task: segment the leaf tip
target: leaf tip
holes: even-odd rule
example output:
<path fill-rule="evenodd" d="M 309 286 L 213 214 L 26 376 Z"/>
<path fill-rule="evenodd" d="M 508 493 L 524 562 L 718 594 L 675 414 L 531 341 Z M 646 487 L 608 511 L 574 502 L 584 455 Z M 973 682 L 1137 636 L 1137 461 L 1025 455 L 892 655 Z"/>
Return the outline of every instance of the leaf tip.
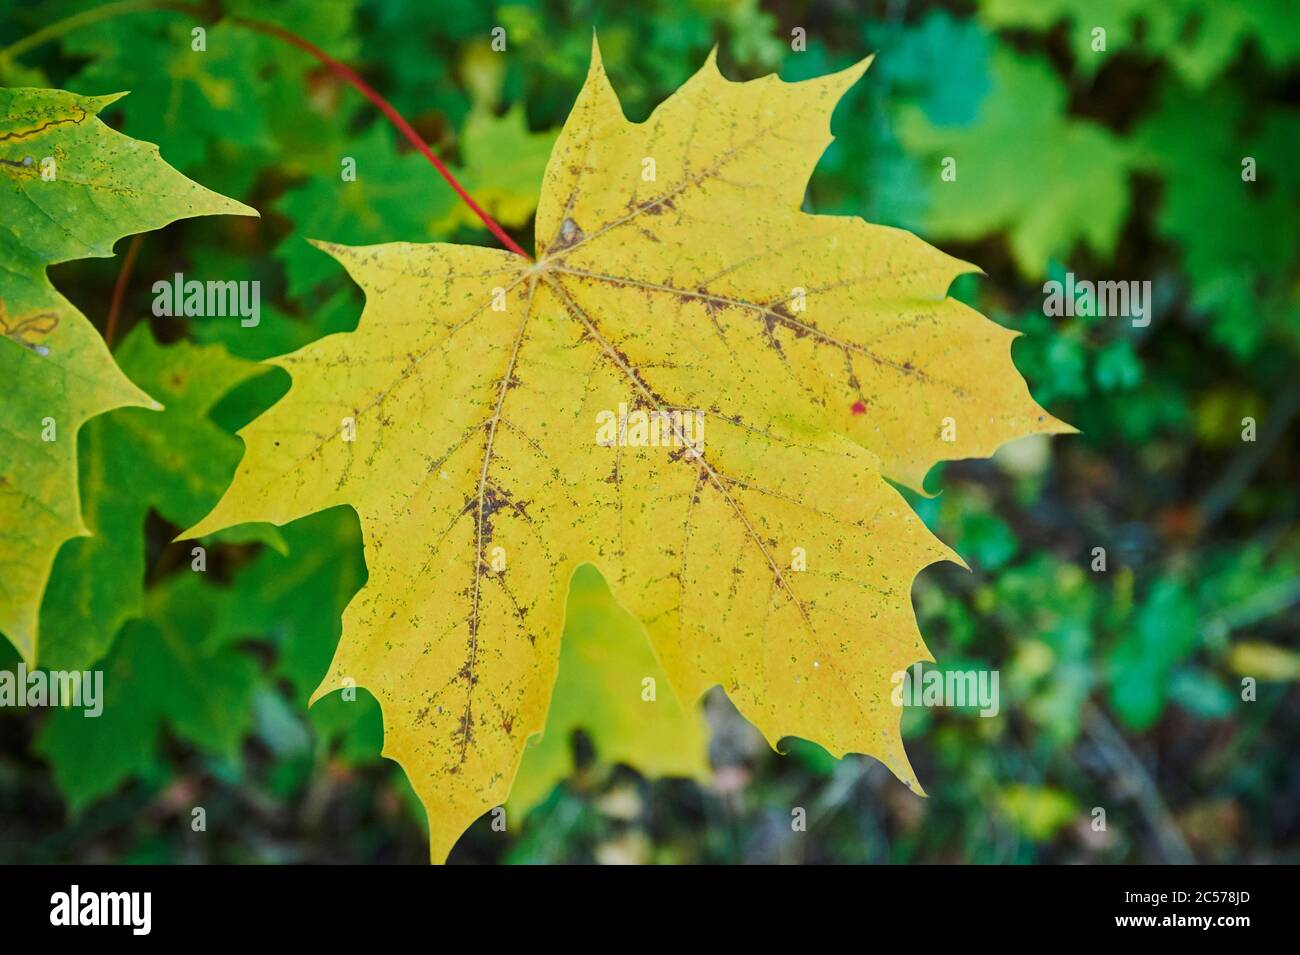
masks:
<path fill-rule="evenodd" d="M 117 92 L 98 96 L 86 97 L 85 99 L 86 103 L 91 105 L 90 112 L 97 116 L 103 109 L 111 105 L 115 102 L 131 94 L 130 89 Z"/>
<path fill-rule="evenodd" d="M 871 65 L 875 57 L 874 53 L 839 71 L 827 75 L 822 79 L 827 82 L 841 95 L 854 85 L 864 74 Z"/>
<path fill-rule="evenodd" d="M 842 76 L 851 77 L 851 81 L 856 82 L 872 65 L 876 56 L 874 52 L 864 57 L 856 63 L 842 71 Z"/>

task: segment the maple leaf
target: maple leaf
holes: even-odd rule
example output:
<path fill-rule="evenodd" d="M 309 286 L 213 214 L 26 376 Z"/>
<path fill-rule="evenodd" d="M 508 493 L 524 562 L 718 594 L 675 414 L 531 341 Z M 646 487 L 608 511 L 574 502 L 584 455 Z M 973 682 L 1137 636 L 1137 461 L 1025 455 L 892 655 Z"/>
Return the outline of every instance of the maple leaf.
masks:
<path fill-rule="evenodd" d="M 254 210 L 204 189 L 165 164 L 154 146 L 122 135 L 103 124 L 96 115 L 122 95 L 86 97 L 59 90 L 0 89 L 0 300 L 0 377 L 8 390 L 0 414 L 5 449 L 0 468 L 0 629 L 30 664 L 36 661 L 38 610 L 54 556 L 64 541 L 88 533 L 81 517 L 77 492 L 76 435 L 84 420 L 122 406 L 161 407 L 122 375 L 97 331 L 73 305 L 54 290 L 44 271 L 48 265 L 80 258 L 112 256 L 112 244 L 126 234 L 158 228 L 181 217 L 227 213 L 256 215 Z"/>
<path fill-rule="evenodd" d="M 166 12 L 144 12 L 138 16 L 108 21 L 95 30 L 75 32 L 62 41 L 68 54 L 89 61 L 69 82 L 78 89 L 95 92 L 129 89 L 133 92 L 120 105 L 128 132 L 150 141 L 168 143 L 168 161 L 187 172 L 202 162 L 215 142 L 222 141 L 236 148 L 268 152 L 273 142 L 264 98 L 265 72 L 277 63 L 271 41 L 228 24 L 210 24 L 201 56 L 193 48 L 192 25 Z M 252 172 L 238 172 L 251 182 Z"/>
<path fill-rule="evenodd" d="M 1026 278 L 1043 274 L 1051 258 L 1067 256 L 1080 241 L 1104 258 L 1112 254 L 1128 210 L 1128 150 L 1111 132 L 1099 125 L 1067 114 L 1067 92 L 1045 61 L 1000 50 L 992 57 L 993 90 L 981 103 L 978 122 L 948 126 L 934 124 L 918 106 L 901 110 L 898 135 L 911 152 L 931 156 L 937 169 L 941 157 L 956 157 L 956 179 L 945 183 L 924 218 L 927 230 L 936 236 L 971 241 L 995 232 L 1004 232 L 1016 264 Z M 1013 159 L 1007 159 L 1006 143 L 1014 141 L 1022 144 Z"/>
<path fill-rule="evenodd" d="M 542 729 L 556 672 L 568 579 L 581 563 L 595 563 L 624 607 L 645 623 L 655 654 L 684 705 L 717 683 L 774 747 L 784 735 L 808 738 L 834 754 L 871 753 L 917 789 L 899 734 L 900 710 L 890 703 L 891 675 L 928 656 L 914 619 L 909 588 L 923 566 L 954 555 L 925 529 L 886 477 L 917 487 L 936 460 L 984 455 L 1019 435 L 1070 430 L 1034 404 L 1009 357 L 1013 334 L 945 295 L 954 276 L 974 269 L 899 230 L 799 211 L 806 184 L 829 139 L 834 104 L 868 65 L 791 85 L 772 77 L 736 84 L 722 77 L 713 59 L 640 125 L 625 119 L 594 44 L 589 75 L 551 155 L 537 211 L 537 262 L 490 249 L 445 245 L 321 246 L 342 263 L 368 296 L 358 327 L 274 360 L 294 380 L 286 397 L 241 432 L 247 450 L 228 493 L 191 536 L 249 520 L 280 524 L 343 503 L 359 512 L 369 579 L 345 612 L 341 643 L 316 698 L 356 681 L 379 700 L 386 729 L 384 754 L 401 763 L 428 811 L 431 858 L 441 860 L 470 821 L 506 797 L 528 738 Z M 598 429 L 623 407 L 656 416 L 660 446 L 631 446 L 647 434 L 638 421 L 611 440 Z"/>
<path fill-rule="evenodd" d="M 224 490 L 240 456 L 239 442 L 209 419 L 211 408 L 236 385 L 267 370 L 259 364 L 233 357 L 221 346 L 184 342 L 160 347 L 144 322 L 124 338 L 115 355 L 120 367 L 133 381 L 166 404 L 161 412 L 137 408 L 121 409 L 87 422 L 80 435 L 82 514 L 91 535 L 66 542 L 56 557 L 40 613 L 41 660 L 50 669 L 83 670 L 104 656 L 123 623 L 141 612 L 145 575 L 145 521 L 151 510 L 177 526 L 186 526 L 207 511 Z M 277 540 L 279 532 L 263 524 L 258 539 Z"/>
<path fill-rule="evenodd" d="M 42 727 L 34 749 L 46 758 L 72 813 L 78 813 L 96 799 L 117 789 L 127 778 L 144 777 L 157 785 L 168 773 L 159 743 L 165 729 L 201 748 L 233 762 L 238 760 L 240 744 L 253 724 L 252 700 L 257 687 L 258 664 L 251 654 L 237 651 L 230 640 L 198 639 L 221 608 L 221 592 L 206 583 L 203 574 L 186 573 L 172 577 L 147 594 L 142 618 L 128 621 L 103 663 L 102 710 L 96 718 L 87 718 L 83 709 L 57 707 Z"/>

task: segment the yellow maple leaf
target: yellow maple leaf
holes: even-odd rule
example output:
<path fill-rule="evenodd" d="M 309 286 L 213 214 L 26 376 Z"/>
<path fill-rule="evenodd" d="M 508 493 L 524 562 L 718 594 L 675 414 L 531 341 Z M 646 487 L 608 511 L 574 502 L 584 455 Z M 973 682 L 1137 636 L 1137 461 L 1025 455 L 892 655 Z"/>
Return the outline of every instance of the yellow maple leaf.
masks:
<path fill-rule="evenodd" d="M 384 711 L 386 755 L 401 763 L 428 811 L 432 859 L 441 861 L 469 822 L 505 799 L 529 736 L 542 730 L 556 673 L 567 583 L 579 563 L 595 563 L 619 601 L 642 621 L 673 687 L 685 705 L 717 683 L 773 745 L 789 734 L 816 741 L 833 754 L 870 753 L 919 791 L 899 737 L 900 710 L 890 703 L 891 675 L 929 656 L 915 624 L 909 588 L 922 567 L 955 556 L 926 530 L 885 476 L 917 487 L 934 461 L 982 455 L 1023 434 L 1070 430 L 1035 405 L 1009 357 L 1012 334 L 945 295 L 953 277 L 973 269 L 899 230 L 799 211 L 807 181 L 826 145 L 834 105 L 869 64 L 803 83 L 726 81 L 710 60 L 641 125 L 625 119 L 594 46 L 591 70 L 549 161 L 537 215 L 537 262 L 485 248 L 445 245 L 322 246 L 346 267 L 368 299 L 358 327 L 275 360 L 294 380 L 287 396 L 242 432 L 247 453 L 227 495 L 190 536 L 250 520 L 281 524 L 342 503 L 359 511 L 370 579 L 345 612 L 343 639 L 316 697 L 354 682 L 371 690 Z"/>

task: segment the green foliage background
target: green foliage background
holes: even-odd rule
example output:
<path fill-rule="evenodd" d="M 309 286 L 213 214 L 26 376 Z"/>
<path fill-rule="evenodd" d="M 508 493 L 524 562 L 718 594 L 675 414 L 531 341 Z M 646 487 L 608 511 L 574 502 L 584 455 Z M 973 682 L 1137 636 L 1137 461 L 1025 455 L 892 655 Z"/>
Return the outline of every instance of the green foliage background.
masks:
<path fill-rule="evenodd" d="M 492 242 L 422 158 L 401 146 L 373 108 L 308 57 L 228 19 L 233 13 L 282 24 L 360 69 L 525 245 L 545 157 L 586 72 L 593 24 L 627 113 L 639 120 L 694 71 L 715 42 L 727 75 L 803 78 L 879 54 L 835 116 L 836 137 L 810 186 L 806 208 L 902 226 L 985 269 L 953 292 L 1023 334 L 1014 352 L 1036 398 L 1083 434 L 1014 444 L 992 460 L 937 467 L 916 509 L 973 567 L 929 569 L 913 591 L 923 634 L 943 667 L 998 669 L 1003 703 L 995 719 L 957 710 L 908 710 L 904 736 L 930 799 L 920 801 L 869 759 L 836 760 L 795 739 L 779 757 L 719 698 L 708 698 L 714 782 L 645 781 L 574 739 L 580 770 L 503 835 L 481 820 L 460 842 L 451 861 L 656 861 L 1017 862 L 1300 861 L 1300 530 L 1297 525 L 1300 298 L 1297 240 L 1300 205 L 1300 6 L 1285 0 L 984 0 L 952 3 L 669 0 L 637 4 L 528 3 L 392 0 L 226 0 L 201 4 L 202 15 L 114 8 L 15 56 L 9 45 L 98 3 L 0 3 L 0 83 L 130 94 L 103 117 L 132 136 L 160 144 L 164 158 L 194 180 L 262 210 L 262 220 L 189 220 L 143 237 L 113 351 L 129 377 L 168 407 L 163 414 L 128 408 L 89 422 L 79 437 L 83 506 L 95 535 L 61 550 L 41 614 L 47 666 L 106 670 L 106 715 L 0 710 L 0 861 L 425 861 L 421 812 L 398 768 L 378 757 L 383 731 L 372 699 L 305 706 L 337 643 L 341 610 L 366 577 L 355 515 L 346 509 L 208 540 L 208 574 L 189 572 L 191 542 L 170 541 L 215 502 L 240 457 L 235 431 L 283 393 L 288 381 L 253 362 L 356 324 L 360 294 L 306 239 Z M 174 274 L 262 281 L 263 321 L 151 319 L 151 282 Z M 1041 283 L 1068 271 L 1089 279 L 1151 280 L 1155 315 L 1146 329 L 1115 318 L 1045 318 Z M 122 259 L 59 265 L 50 277 L 90 318 L 103 322 Z M 791 832 L 793 806 L 808 810 L 809 832 Z M 489 51 L 492 27 L 506 27 L 508 51 Z M 342 156 L 357 159 L 357 182 L 340 182 Z M 191 832 L 190 808 L 206 808 L 208 831 Z M 191 29 L 206 26 L 207 52 L 191 52 Z M 1258 699 L 1242 702 L 1241 678 L 1258 680 Z M 807 30 L 807 52 L 791 52 L 793 28 Z M 1257 441 L 1240 440 L 1245 416 L 1258 420 Z M 1258 181 L 1242 182 L 1243 157 L 1256 159 Z M 946 156 L 958 161 L 956 182 L 939 177 Z M 14 668 L 17 654 L 0 640 L 0 666 Z M 1107 571 L 1090 569 L 1097 546 L 1107 549 Z M 1092 829 L 1093 806 L 1106 809 L 1106 830 Z"/>

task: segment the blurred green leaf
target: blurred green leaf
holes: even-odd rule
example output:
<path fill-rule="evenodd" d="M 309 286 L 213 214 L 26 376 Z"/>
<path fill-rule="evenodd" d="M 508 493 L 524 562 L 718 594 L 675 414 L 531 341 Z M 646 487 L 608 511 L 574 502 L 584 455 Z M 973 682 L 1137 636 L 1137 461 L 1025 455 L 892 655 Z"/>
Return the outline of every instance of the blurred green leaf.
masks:
<path fill-rule="evenodd" d="M 1046 62 L 998 48 L 992 59 L 993 89 L 983 101 L 976 122 L 955 128 L 935 125 L 918 106 L 900 111 L 900 136 L 905 145 L 931 158 L 935 187 L 925 226 L 934 237 L 970 240 L 995 232 L 1005 232 L 1020 273 L 1029 278 L 1043 275 L 1051 258 L 1066 255 L 1080 241 L 1101 257 L 1110 257 L 1128 209 L 1127 152 L 1121 141 L 1100 125 L 1070 117 L 1066 112 L 1065 91 Z M 940 181 L 941 159 L 956 160 L 956 180 Z"/>
<path fill-rule="evenodd" d="M 1170 578 L 1158 580 L 1139 611 L 1133 625 L 1110 651 L 1108 662 L 1111 704 L 1125 724 L 1136 730 L 1145 729 L 1154 723 L 1162 711 L 1169 693 L 1170 678 L 1175 666 L 1187 656 L 1198 642 L 1200 623 L 1195 603 L 1181 582 Z"/>
<path fill-rule="evenodd" d="M 115 647 L 103 665 L 103 712 L 97 717 L 84 716 L 82 709 L 54 709 L 36 742 L 35 750 L 48 760 L 69 808 L 76 814 L 95 799 L 116 790 L 125 780 L 142 777 L 156 784 L 167 774 L 157 749 L 164 731 L 231 759 L 237 759 L 239 743 L 252 724 L 251 703 L 258 669 L 251 658 L 226 646 L 202 646 L 195 634 L 202 634 L 221 596 L 198 575 L 187 572 L 149 594 L 145 619 L 130 622 L 120 633 Z"/>

